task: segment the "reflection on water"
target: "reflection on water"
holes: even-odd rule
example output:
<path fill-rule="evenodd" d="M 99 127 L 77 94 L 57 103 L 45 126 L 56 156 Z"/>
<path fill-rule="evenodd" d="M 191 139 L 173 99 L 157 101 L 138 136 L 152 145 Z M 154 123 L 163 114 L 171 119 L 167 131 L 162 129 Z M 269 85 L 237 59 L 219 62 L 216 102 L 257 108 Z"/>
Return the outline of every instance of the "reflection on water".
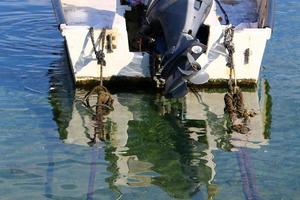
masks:
<path fill-rule="evenodd" d="M 245 195 L 250 198 L 257 194 L 255 190 L 255 181 L 252 176 L 248 155 L 244 148 L 257 148 L 268 143 L 269 136 L 270 110 L 271 103 L 265 87 L 257 91 L 244 92 L 245 106 L 252 109 L 258 113 L 249 123 L 251 130 L 248 134 L 230 133 L 227 126 L 228 120 L 224 113 L 224 92 L 213 91 L 190 93 L 184 99 L 169 100 L 158 94 L 157 95 L 141 93 L 117 93 L 113 95 L 114 103 L 114 111 L 103 117 L 103 128 L 107 139 L 104 144 L 101 140 L 105 139 L 99 136 L 95 131 L 96 122 L 93 114 L 79 100 L 84 98 L 87 91 L 77 90 L 66 98 L 64 92 L 60 92 L 62 84 L 56 78 L 54 89 L 50 91 L 50 100 L 53 107 L 53 111 L 59 130 L 60 137 L 64 143 L 82 145 L 86 146 L 95 144 L 95 138 L 98 138 L 96 144 L 105 147 L 105 159 L 110 162 L 108 170 L 113 174 L 106 180 L 112 190 L 122 194 L 122 188 L 148 187 L 154 185 L 165 191 L 170 197 L 184 199 L 199 195 L 206 199 L 214 199 L 218 192 L 218 186 L 214 181 L 217 172 L 214 157 L 214 151 L 237 151 Z M 97 96 L 90 96 L 92 102 L 97 102 Z M 263 86 L 268 84 L 263 82 Z"/>
<path fill-rule="evenodd" d="M 0 199 L 117 199 L 119 195 L 123 199 L 174 199 L 174 197 L 192 199 L 208 199 L 208 192 L 215 200 L 254 199 L 299 199 L 300 149 L 299 94 L 299 31 L 286 31 L 289 27 L 297 28 L 300 4 L 294 0 L 276 2 L 276 23 L 272 38 L 266 49 L 261 76 L 269 80 L 272 87 L 271 93 L 274 101 L 272 112 L 272 135 L 270 135 L 270 109 L 272 105 L 268 91 L 251 92 L 246 98 L 248 102 L 247 108 L 262 108 L 258 116 L 251 121 L 252 133 L 248 135 L 228 134 L 226 120 L 223 114 L 223 94 L 215 92 L 200 93 L 204 104 L 198 102 L 193 94 L 181 101 L 165 101 L 162 97 L 144 94 L 115 94 L 115 111 L 106 116 L 105 128 L 111 136 L 106 142 L 99 141 L 91 147 L 86 143 L 90 141 L 86 135 L 94 136 L 94 124 L 91 113 L 74 100 L 82 97 L 86 91 L 74 91 L 70 84 L 70 70 L 63 70 L 68 67 L 63 41 L 57 27 L 50 0 L 1 0 L 0 5 L 0 51 L 0 104 L 1 126 L 0 147 L 1 156 L 0 165 Z M 270 145 L 263 146 L 271 138 Z M 195 105 L 194 109 L 189 105 Z"/>

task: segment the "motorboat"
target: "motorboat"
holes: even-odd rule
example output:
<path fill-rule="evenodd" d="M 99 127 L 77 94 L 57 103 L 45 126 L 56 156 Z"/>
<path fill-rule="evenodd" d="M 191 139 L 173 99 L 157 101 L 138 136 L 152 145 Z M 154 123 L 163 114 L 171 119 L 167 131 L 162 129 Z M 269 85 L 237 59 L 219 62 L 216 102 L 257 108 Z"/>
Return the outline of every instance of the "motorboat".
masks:
<path fill-rule="evenodd" d="M 182 97 L 188 93 L 187 84 L 202 85 L 218 84 L 233 78 L 239 82 L 255 86 L 258 82 L 263 56 L 267 40 L 271 38 L 273 23 L 273 0 L 147 0 L 113 0 L 109 1 L 99 0 L 52 0 L 54 10 L 56 14 L 60 32 L 64 38 L 73 75 L 76 83 L 86 83 L 90 81 L 102 79 L 110 81 L 122 81 L 127 84 L 130 80 L 150 79 L 155 81 L 157 86 L 164 88 L 164 95 L 168 97 Z"/>

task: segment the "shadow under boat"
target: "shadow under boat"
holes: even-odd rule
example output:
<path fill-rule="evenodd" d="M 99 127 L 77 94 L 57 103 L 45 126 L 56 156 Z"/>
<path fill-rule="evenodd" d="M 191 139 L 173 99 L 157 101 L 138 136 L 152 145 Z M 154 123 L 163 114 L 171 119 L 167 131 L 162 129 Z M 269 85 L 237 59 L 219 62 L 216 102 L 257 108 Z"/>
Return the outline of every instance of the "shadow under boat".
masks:
<path fill-rule="evenodd" d="M 190 92 L 187 96 L 181 99 L 169 100 L 158 94 L 132 93 L 119 93 L 113 94 L 114 104 L 114 110 L 106 115 L 101 123 L 103 128 L 101 134 L 95 131 L 96 123 L 92 113 L 77 99 L 83 99 L 87 91 L 81 90 L 74 90 L 66 78 L 67 72 L 59 70 L 48 71 L 51 80 L 49 97 L 53 110 L 54 119 L 57 124 L 60 138 L 64 143 L 91 146 L 98 143 L 106 148 L 106 160 L 110 162 L 109 170 L 113 175 L 107 181 L 111 188 L 118 191 L 122 187 L 143 187 L 153 185 L 159 186 L 171 196 L 175 198 L 188 198 L 198 193 L 211 199 L 217 194 L 218 186 L 213 182 L 216 174 L 216 167 L 213 152 L 218 150 L 231 151 L 238 151 L 244 148 L 259 148 L 263 145 L 267 145 L 270 138 L 271 108 L 272 104 L 268 82 L 262 80 L 261 87 L 257 90 L 243 92 L 245 107 L 253 110 L 258 114 L 251 119 L 248 125 L 251 130 L 247 135 L 228 131 L 228 119 L 224 113 L 224 99 L 225 91 L 210 91 Z M 98 101 L 96 96 L 91 96 L 91 103 Z"/>

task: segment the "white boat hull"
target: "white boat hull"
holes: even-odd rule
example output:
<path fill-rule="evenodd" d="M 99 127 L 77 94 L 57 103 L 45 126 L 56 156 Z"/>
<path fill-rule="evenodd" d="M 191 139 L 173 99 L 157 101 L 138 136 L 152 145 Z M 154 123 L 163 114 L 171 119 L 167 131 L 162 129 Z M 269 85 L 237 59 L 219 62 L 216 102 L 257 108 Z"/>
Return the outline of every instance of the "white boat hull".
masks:
<path fill-rule="evenodd" d="M 129 48 L 128 39 L 128 35 L 126 26 L 125 11 L 131 8 L 120 4 L 119 0 L 107 1 L 85 0 L 86 1 L 72 0 L 52 0 L 56 11 L 56 15 L 60 18 L 60 30 L 65 39 L 70 62 L 76 82 L 91 80 L 98 80 L 100 76 L 100 67 L 97 62 L 88 28 L 93 27 L 95 37 L 97 39 L 103 29 L 112 34 L 115 39 L 113 42 L 115 48 L 112 53 L 105 53 L 106 66 L 103 69 L 103 79 L 110 79 L 111 77 L 142 78 L 150 79 L 149 54 L 144 52 L 131 52 Z M 236 26 L 233 40 L 235 51 L 233 57 L 237 79 L 253 83 L 257 83 L 259 76 L 263 56 L 267 40 L 270 38 L 272 30 L 268 27 L 263 28 L 259 28 L 261 21 L 253 23 L 241 23 Z M 208 48 L 207 52 L 197 60 L 203 67 L 209 62 L 206 72 L 208 73 L 211 81 L 220 81 L 229 79 L 229 69 L 226 65 L 226 55 L 221 55 L 213 61 L 210 60 L 210 51 L 215 43 L 223 33 L 227 26 L 221 25 L 218 19 L 218 14 L 215 4 L 208 17 L 204 23 L 210 27 L 210 33 L 207 44 Z M 266 0 L 257 0 L 257 4 L 260 5 Z M 257 11 L 259 15 L 261 11 Z"/>

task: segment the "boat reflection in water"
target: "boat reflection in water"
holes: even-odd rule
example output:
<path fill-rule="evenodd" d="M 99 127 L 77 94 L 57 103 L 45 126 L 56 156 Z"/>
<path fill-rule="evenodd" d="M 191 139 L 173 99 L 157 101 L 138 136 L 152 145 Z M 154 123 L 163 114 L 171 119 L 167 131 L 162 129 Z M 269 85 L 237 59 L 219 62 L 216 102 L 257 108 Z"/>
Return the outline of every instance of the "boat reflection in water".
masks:
<path fill-rule="evenodd" d="M 218 191 L 218 186 L 213 182 L 216 174 L 216 166 L 213 155 L 215 151 L 242 151 L 243 147 L 252 148 L 258 148 L 262 145 L 268 144 L 269 137 L 270 109 L 270 99 L 266 89 L 268 83 L 264 82 L 261 90 L 244 92 L 245 108 L 254 109 L 257 115 L 250 120 L 249 126 L 251 130 L 248 134 L 230 133 L 227 126 L 228 120 L 224 113 L 224 98 L 225 92 L 209 91 L 204 92 L 190 93 L 183 99 L 169 100 L 157 94 L 125 93 L 117 93 L 113 95 L 114 103 L 114 110 L 103 117 L 102 128 L 100 132 L 95 130 L 96 123 L 93 114 L 77 99 L 83 99 L 86 91 L 76 90 L 75 95 L 69 94 L 69 98 L 59 97 L 65 93 L 56 89 L 50 92 L 50 100 L 53 106 L 53 112 L 58 126 L 61 139 L 66 143 L 90 146 L 95 145 L 102 145 L 106 150 L 106 160 L 110 162 L 109 170 L 113 175 L 106 180 L 114 191 L 121 191 L 121 187 L 145 187 L 155 185 L 167 192 L 170 197 L 182 199 L 190 198 L 200 192 L 207 199 L 213 199 Z M 97 96 L 91 96 L 91 102 L 96 102 Z M 240 161 L 243 162 L 242 154 Z"/>

